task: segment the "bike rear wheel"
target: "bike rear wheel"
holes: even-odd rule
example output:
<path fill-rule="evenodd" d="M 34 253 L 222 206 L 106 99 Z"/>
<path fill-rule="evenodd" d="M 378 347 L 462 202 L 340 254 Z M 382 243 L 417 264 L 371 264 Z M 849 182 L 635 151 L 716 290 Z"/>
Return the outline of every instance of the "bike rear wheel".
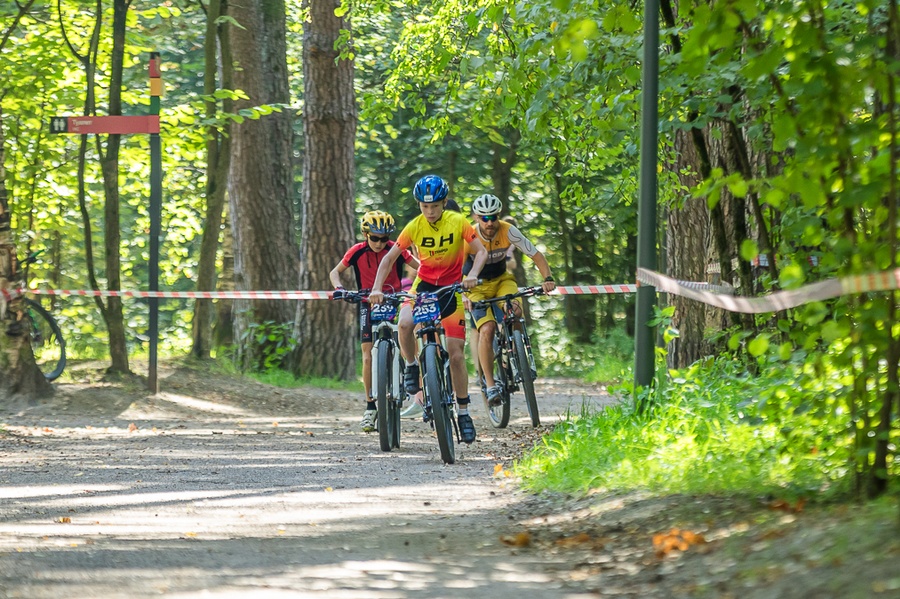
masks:
<path fill-rule="evenodd" d="M 51 314 L 36 301 L 26 298 L 24 299 L 25 317 L 28 321 L 30 339 L 35 360 L 39 368 L 49 382 L 61 376 L 66 364 L 65 342 L 62 336 L 59 326 Z"/>
<path fill-rule="evenodd" d="M 377 355 L 377 382 L 376 395 L 377 413 L 380 447 L 382 451 L 389 452 L 395 447 L 399 447 L 399 413 L 396 403 L 391 395 L 391 391 L 393 387 L 392 374 L 392 369 L 395 349 L 391 343 L 379 341 Z"/>
<path fill-rule="evenodd" d="M 532 372 L 528 355 L 523 335 L 521 331 L 514 331 L 514 346 L 518 368 L 519 377 L 521 377 L 522 387 L 525 394 L 526 406 L 534 428 L 540 426 L 540 417 L 534 387 L 534 376 Z"/>
<path fill-rule="evenodd" d="M 430 400 L 432 408 L 434 427 L 437 435 L 441 458 L 444 463 L 451 464 L 455 463 L 455 447 L 452 402 L 448 401 L 449 391 L 446 387 L 446 381 L 444 375 L 444 362 L 436 345 L 427 345 L 425 349 L 424 364 L 425 369 L 424 382 L 426 395 Z"/>
<path fill-rule="evenodd" d="M 501 405 L 495 406 L 490 406 L 488 402 L 487 391 L 483 378 L 481 379 L 482 392 L 485 408 L 492 426 L 496 428 L 504 428 L 508 425 L 510 417 L 510 387 L 506 369 L 503 363 L 503 352 L 498 341 L 498 337 L 501 333 L 498 331 L 494 338 L 494 359 L 493 372 L 495 385 L 497 385 L 501 388 L 502 401 Z"/>

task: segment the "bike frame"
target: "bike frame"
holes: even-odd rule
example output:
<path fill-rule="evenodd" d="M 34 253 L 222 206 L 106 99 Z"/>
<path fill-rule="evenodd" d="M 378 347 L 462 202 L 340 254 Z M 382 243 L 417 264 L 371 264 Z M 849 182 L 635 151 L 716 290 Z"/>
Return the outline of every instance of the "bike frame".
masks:
<path fill-rule="evenodd" d="M 536 369 L 529 336 L 524 318 L 515 313 L 514 299 L 542 293 L 539 287 L 532 287 L 519 292 L 491 300 L 481 300 L 490 304 L 490 308 L 494 310 L 495 321 L 499 315 L 502 320 L 498 320 L 498 329 L 493 341 L 498 344 L 500 351 L 504 353 L 506 357 L 504 361 L 510 383 L 510 392 L 516 392 L 520 390 L 519 386 L 522 381 L 518 359 L 512 347 L 512 340 L 516 329 L 522 333 L 529 362 L 528 367 L 535 371 Z"/>
<path fill-rule="evenodd" d="M 494 384 L 501 388 L 501 403 L 489 405 L 487 401 L 488 390 L 483 375 L 480 381 L 482 391 L 491 424 L 496 428 L 505 428 L 509 422 L 511 394 L 524 390 L 526 406 L 533 426 L 540 426 L 539 409 L 534 387 L 534 380 L 537 375 L 531 344 L 524 318 L 516 314 L 514 300 L 521 297 L 544 294 L 542 287 L 529 287 L 514 293 L 475 302 L 475 306 L 492 310 L 497 326 L 493 339 L 493 352 Z"/>
<path fill-rule="evenodd" d="M 453 404 L 452 385 L 452 378 L 449 366 L 449 354 L 446 349 L 446 337 L 444 329 L 439 320 L 429 324 L 417 326 L 415 333 L 417 339 L 418 357 L 424 378 L 426 371 L 426 363 L 425 356 L 427 347 L 432 345 L 436 347 L 443 363 L 446 388 L 450 391 L 445 398 L 437 398 L 447 404 Z M 433 398 L 429 397 L 427 390 L 423 385 L 423 391 L 426 408 L 434 405 Z"/>

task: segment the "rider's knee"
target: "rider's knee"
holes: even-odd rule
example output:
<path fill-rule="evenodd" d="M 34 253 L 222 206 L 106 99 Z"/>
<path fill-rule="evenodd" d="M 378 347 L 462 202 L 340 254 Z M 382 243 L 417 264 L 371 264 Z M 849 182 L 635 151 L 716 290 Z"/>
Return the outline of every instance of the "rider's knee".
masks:
<path fill-rule="evenodd" d="M 479 329 L 479 336 L 489 336 L 493 335 L 496 331 L 497 327 L 497 322 L 490 320 L 482 324 L 482 325 Z"/>

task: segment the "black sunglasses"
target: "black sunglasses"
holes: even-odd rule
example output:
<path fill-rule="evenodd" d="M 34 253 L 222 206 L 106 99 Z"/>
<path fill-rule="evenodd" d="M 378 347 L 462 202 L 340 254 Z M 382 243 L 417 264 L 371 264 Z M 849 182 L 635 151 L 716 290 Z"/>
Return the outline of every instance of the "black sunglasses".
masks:
<path fill-rule="evenodd" d="M 378 243 L 384 243 L 388 242 L 390 238 L 387 236 L 379 237 L 381 236 L 374 236 L 370 234 L 368 237 L 371 241 Z"/>
<path fill-rule="evenodd" d="M 499 216 L 495 214 L 496 215 L 486 215 L 488 216 L 480 215 L 479 218 L 484 222 L 492 222 L 498 220 Z"/>

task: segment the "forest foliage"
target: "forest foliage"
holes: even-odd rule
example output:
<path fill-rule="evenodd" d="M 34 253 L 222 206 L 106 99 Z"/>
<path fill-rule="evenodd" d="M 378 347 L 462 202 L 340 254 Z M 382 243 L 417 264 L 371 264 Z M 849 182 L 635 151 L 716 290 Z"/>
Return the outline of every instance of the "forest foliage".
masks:
<path fill-rule="evenodd" d="M 661 264 L 677 277 L 705 281 L 710 263 L 747 295 L 830 278 L 898 267 L 898 79 L 900 44 L 896 0 L 855 2 L 736 0 L 714 3 L 661 1 L 659 187 Z M 359 114 L 356 144 L 356 210 L 387 209 L 402 223 L 415 214 L 410 188 L 419 175 L 435 171 L 450 180 L 453 195 L 464 207 L 480 193 L 495 192 L 548 257 L 561 283 L 628 283 L 634 279 L 641 90 L 642 4 L 590 0 L 480 0 L 347 2 L 335 7 L 353 26 L 337 44 L 344 60 L 354 60 Z M 712 354 L 733 353 L 750 373 L 779 368 L 790 377 L 773 383 L 761 399 L 771 413 L 813 412 L 840 424 L 841 439 L 853 441 L 845 459 L 861 490 L 883 492 L 893 463 L 900 384 L 900 326 L 896 293 L 878 293 L 819 302 L 758 318 L 724 314 L 670 298 L 671 355 L 697 360 Z M 97 159 L 104 140 L 88 146 L 90 164 L 80 181 L 75 158 L 78 138 L 48 135 L 49 117 L 75 113 L 84 103 L 85 71 L 65 48 L 60 22 L 64 22 L 73 46 L 88 52 L 92 13 L 74 9 L 75 1 L 18 0 L 0 7 L 5 43 L 0 57 L 0 109 L 7 188 L 19 253 L 46 250 L 30 284 L 86 289 L 84 227 L 75 192 L 83 184 L 96 247 L 101 247 L 102 185 Z M 262 105 L 228 113 L 222 100 L 242 97 L 242 89 L 218 89 L 212 98 L 203 93 L 205 0 L 132 1 L 128 12 L 123 95 L 126 115 L 147 111 L 146 62 L 150 51 L 162 52 L 166 93 L 163 103 L 165 195 L 162 288 L 193 290 L 204 214 L 205 127 L 262 118 L 283 107 Z M 123 287 L 138 289 L 145 285 L 148 253 L 148 151 L 146 138 L 124 138 L 120 158 Z M 632 300 L 623 294 L 552 301 L 565 329 L 545 325 L 553 314 L 538 310 L 555 349 L 571 342 L 596 343 L 612 330 L 634 331 Z M 90 303 L 67 298 L 54 307 L 76 355 L 103 354 L 104 324 Z M 304 99 L 300 64 L 304 9 L 298 0 L 286 1 L 291 109 L 302 115 Z M 185 302 L 162 304 L 163 350 L 182 353 L 190 337 L 191 310 Z M 131 351 L 145 347 L 146 307 L 136 300 L 125 305 Z M 109 84 L 108 17 L 96 48 L 99 88 Z M 297 121 L 293 148 L 301 157 L 303 130 Z M 203 100 L 214 100 L 219 109 L 210 120 Z M 111 1 L 95 4 L 109 14 Z M 297 167 L 294 186 L 304 186 Z M 241 27 L 222 16 L 223 26 Z"/>

